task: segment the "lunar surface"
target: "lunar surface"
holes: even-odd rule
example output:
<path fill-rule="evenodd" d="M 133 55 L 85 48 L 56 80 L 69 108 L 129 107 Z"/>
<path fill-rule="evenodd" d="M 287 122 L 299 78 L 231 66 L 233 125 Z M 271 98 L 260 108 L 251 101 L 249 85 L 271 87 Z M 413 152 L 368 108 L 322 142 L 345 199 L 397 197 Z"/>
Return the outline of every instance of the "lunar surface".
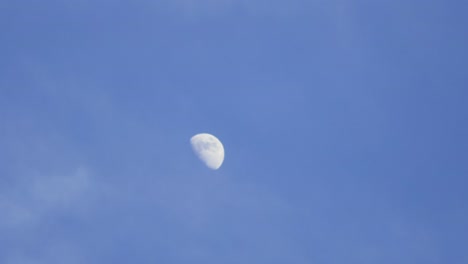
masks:
<path fill-rule="evenodd" d="M 194 136 L 190 140 L 193 150 L 200 160 L 209 168 L 215 170 L 219 169 L 223 162 L 224 158 L 224 148 L 221 142 L 214 136 L 210 134 L 205 133 L 201 133 Z"/>

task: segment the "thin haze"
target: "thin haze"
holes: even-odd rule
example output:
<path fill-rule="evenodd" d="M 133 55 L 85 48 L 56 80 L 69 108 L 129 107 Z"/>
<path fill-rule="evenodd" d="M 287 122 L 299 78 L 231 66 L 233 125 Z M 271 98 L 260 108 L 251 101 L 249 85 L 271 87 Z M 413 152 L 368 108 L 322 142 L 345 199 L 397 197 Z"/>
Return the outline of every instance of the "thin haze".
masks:
<path fill-rule="evenodd" d="M 12 264 L 137 263 L 370 263 L 427 263 L 468 263 L 468 191 L 468 122 L 468 48 L 468 4 L 461 1 L 341 1 L 189 0 L 137 1 L 73 0 L 17 1 L 7 0 L 0 3 L 0 231 L 0 263 Z M 222 167 L 216 171 L 208 170 L 191 151 L 190 136 L 206 131 L 221 138 L 227 155 Z"/>

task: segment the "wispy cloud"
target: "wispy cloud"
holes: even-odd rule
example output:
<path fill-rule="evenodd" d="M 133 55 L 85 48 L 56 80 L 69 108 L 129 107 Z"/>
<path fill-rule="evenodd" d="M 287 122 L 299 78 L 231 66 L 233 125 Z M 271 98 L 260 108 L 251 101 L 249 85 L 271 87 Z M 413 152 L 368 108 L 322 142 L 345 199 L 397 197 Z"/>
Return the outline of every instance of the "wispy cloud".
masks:
<path fill-rule="evenodd" d="M 55 175 L 46 175 L 39 173 L 22 177 L 21 181 L 12 186 L 11 190 L 3 190 L 2 196 L 0 196 L 0 228 L 23 228 L 27 226 L 32 226 L 40 224 L 41 220 L 49 214 L 60 213 L 76 213 L 89 199 L 92 186 L 89 172 L 84 167 L 80 167 L 67 174 Z"/>
<path fill-rule="evenodd" d="M 73 219 L 79 222 L 85 221 L 93 207 L 93 200 L 96 195 L 96 185 L 89 169 L 83 166 L 79 166 L 64 173 L 54 173 L 37 171 L 22 175 L 16 174 L 17 181 L 9 184 L 9 189 L 1 188 L 0 193 L 0 232 L 3 236 L 0 240 L 0 263 L 17 264 L 32 263 L 36 264 L 49 263 L 63 263 L 67 264 L 82 263 L 84 255 L 79 246 L 74 243 L 72 239 L 61 236 L 59 231 L 52 232 L 46 230 L 56 230 L 55 226 L 60 226 L 61 219 Z"/>

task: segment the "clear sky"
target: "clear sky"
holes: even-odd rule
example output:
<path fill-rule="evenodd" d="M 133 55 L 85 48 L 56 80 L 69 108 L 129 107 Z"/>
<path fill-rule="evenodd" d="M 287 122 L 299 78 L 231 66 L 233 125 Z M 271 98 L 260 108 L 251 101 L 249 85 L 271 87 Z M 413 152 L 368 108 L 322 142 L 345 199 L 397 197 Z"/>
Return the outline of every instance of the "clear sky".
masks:
<path fill-rule="evenodd" d="M 0 10 L 0 264 L 198 263 L 203 264 L 359 263 L 363 264 L 468 263 L 468 5 L 467 1 L 295 0 L 43 0 L 2 0 Z M 205 167 L 192 152 L 189 138 L 200 132 L 214 133 L 224 144 L 226 156 L 223 166 L 215 172 Z"/>

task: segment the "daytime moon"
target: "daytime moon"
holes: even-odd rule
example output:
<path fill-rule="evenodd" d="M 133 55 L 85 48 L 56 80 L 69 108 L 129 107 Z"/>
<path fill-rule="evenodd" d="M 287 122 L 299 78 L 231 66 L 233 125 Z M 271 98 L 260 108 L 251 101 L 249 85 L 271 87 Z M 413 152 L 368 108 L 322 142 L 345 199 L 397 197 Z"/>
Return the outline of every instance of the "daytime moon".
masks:
<path fill-rule="evenodd" d="M 194 136 L 190 140 L 193 150 L 200 160 L 209 168 L 215 170 L 219 169 L 223 162 L 224 158 L 224 148 L 222 144 L 219 139 L 214 136 L 210 134 L 205 133 L 201 133 Z"/>

